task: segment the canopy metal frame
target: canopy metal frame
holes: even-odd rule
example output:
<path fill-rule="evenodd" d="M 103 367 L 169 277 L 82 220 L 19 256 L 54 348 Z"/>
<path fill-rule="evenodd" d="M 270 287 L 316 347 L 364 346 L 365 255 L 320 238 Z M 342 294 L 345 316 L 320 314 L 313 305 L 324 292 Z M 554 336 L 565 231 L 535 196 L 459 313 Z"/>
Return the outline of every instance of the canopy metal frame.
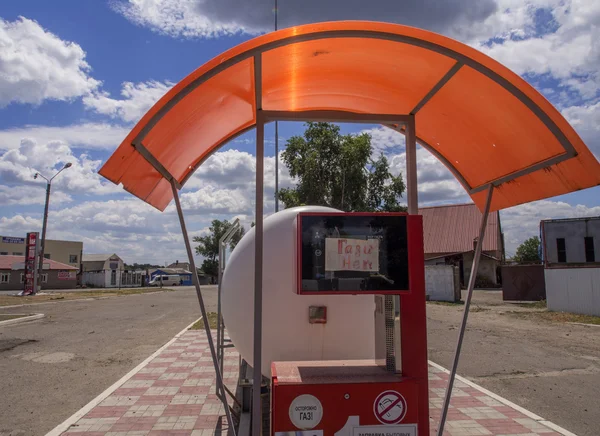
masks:
<path fill-rule="evenodd" d="M 255 128 L 256 132 L 255 262 L 254 279 L 254 329 L 252 435 L 260 436 L 262 420 L 261 394 L 262 376 L 262 310 L 263 254 L 264 175 L 264 131 L 266 123 L 277 121 L 318 121 L 381 124 L 406 135 L 406 169 L 408 213 L 418 214 L 418 206 L 416 146 L 417 142 L 434 155 L 451 171 L 470 195 L 487 189 L 487 199 L 468 286 L 468 293 L 451 372 L 438 431 L 439 436 L 443 434 L 444 427 L 466 327 L 475 280 L 483 245 L 493 192 L 499 185 L 571 158 L 577 155 L 576 150 L 565 135 L 548 115 L 522 91 L 497 73 L 464 55 L 434 43 L 407 36 L 381 32 L 346 30 L 317 32 L 288 37 L 250 49 L 219 64 L 186 86 L 160 109 L 144 126 L 132 142 L 133 146 L 171 185 L 191 268 L 195 271 L 195 264 L 186 229 L 178 192 L 189 178 L 208 156 L 196 163 L 180 182 L 142 145 L 143 139 L 165 114 L 187 95 L 205 81 L 241 61 L 253 57 L 255 96 L 255 124 L 231 134 L 213 147 L 214 152 L 231 139 Z M 262 110 L 262 53 L 275 48 L 300 42 L 326 38 L 352 38 L 356 37 L 390 40 L 419 46 L 452 57 L 457 61 L 409 114 L 374 114 L 324 110 L 316 111 L 284 111 Z M 509 91 L 531 110 L 548 128 L 564 148 L 564 153 L 542 161 L 479 186 L 470 186 L 458 170 L 426 142 L 417 137 L 415 115 L 465 64 L 485 75 Z M 217 378 L 217 390 L 224 392 L 222 376 L 209 325 L 204 322 Z M 203 317 L 206 321 L 206 311 L 197 274 L 193 274 L 194 282 Z M 222 400 L 231 430 L 235 433 L 232 418 L 224 394 Z"/>
<path fill-rule="evenodd" d="M 455 63 L 445 74 L 415 106 L 409 115 L 414 115 L 432 99 L 435 95 L 463 66 L 467 66 L 484 75 L 508 91 L 529 109 L 552 133 L 564 149 L 564 153 L 551 157 L 514 172 L 477 186 L 471 186 L 452 163 L 445 158 L 423 139 L 417 137 L 417 142 L 437 157 L 453 174 L 470 195 L 486 190 L 489 183 L 497 186 L 533 172 L 546 168 L 577 156 L 577 152 L 571 142 L 546 112 L 519 88 L 495 71 L 463 54 L 434 42 L 399 34 L 379 31 L 359 30 L 328 30 L 290 36 L 249 49 L 220 63 L 184 87 L 152 116 L 132 141 L 132 145 L 167 181 L 175 180 L 178 185 L 182 186 L 211 154 L 205 156 L 189 169 L 180 183 L 143 145 L 142 141 L 157 123 L 179 102 L 199 86 L 223 71 L 247 59 L 254 58 L 254 80 L 262 85 L 261 81 L 262 75 L 257 69 L 256 59 L 261 59 L 262 53 L 292 44 L 330 38 L 366 38 L 392 41 L 420 47 L 454 59 Z M 372 123 L 378 123 L 393 115 L 362 114 L 340 111 L 265 111 L 266 121 L 331 121 L 330 117 L 325 116 L 325 112 L 336 112 L 348 116 L 334 117 L 341 121 Z M 260 106 L 256 106 L 256 123 L 239 131 L 233 132 L 213 147 L 213 153 L 234 138 L 258 126 Z M 255 95 L 263 89 L 255 86 Z M 388 123 L 381 122 L 381 124 L 397 129 Z M 263 97 L 256 96 L 257 101 Z M 304 113 L 305 118 L 299 117 Z"/>

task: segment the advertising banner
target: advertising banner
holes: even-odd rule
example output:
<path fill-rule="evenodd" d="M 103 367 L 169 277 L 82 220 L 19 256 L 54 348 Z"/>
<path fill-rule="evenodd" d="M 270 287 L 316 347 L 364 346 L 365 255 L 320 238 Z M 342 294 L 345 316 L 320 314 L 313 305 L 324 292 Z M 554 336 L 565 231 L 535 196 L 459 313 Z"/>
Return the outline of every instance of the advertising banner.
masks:
<path fill-rule="evenodd" d="M 27 233 L 26 242 L 24 284 L 24 288 L 21 294 L 25 296 L 35 294 L 37 285 L 37 264 L 39 249 L 39 232 Z"/>

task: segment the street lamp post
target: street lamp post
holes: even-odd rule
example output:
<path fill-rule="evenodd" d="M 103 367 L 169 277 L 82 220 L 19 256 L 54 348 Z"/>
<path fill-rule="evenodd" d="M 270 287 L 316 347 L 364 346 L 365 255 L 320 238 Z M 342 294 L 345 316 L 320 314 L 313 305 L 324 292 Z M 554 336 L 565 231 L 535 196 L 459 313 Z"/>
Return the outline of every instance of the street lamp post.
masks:
<path fill-rule="evenodd" d="M 49 179 L 44 176 L 40 173 L 36 172 L 34 176 L 34 180 L 38 178 L 38 176 L 44 179 L 47 183 L 45 205 L 41 242 L 38 278 L 38 290 L 41 290 L 44 257 L 45 243 L 47 223 L 49 204 L 51 185 L 52 180 L 65 169 L 66 169 L 72 166 L 72 163 L 68 162 L 56 174 Z"/>

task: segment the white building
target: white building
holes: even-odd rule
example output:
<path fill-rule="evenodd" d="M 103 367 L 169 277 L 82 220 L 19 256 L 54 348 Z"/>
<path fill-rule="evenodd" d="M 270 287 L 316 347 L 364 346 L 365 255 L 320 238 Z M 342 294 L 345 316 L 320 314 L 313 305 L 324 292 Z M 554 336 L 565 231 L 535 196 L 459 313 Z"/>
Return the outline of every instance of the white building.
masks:
<path fill-rule="evenodd" d="M 83 254 L 82 259 L 82 284 L 91 287 L 106 288 L 137 287 L 142 286 L 144 274 L 142 271 L 124 271 L 124 261 L 118 255 L 114 254 Z"/>
<path fill-rule="evenodd" d="M 600 249 L 600 217 L 547 220 L 541 222 L 542 257 L 544 262 L 547 303 L 550 310 L 561 311 L 600 316 L 600 255 L 597 254 Z"/>

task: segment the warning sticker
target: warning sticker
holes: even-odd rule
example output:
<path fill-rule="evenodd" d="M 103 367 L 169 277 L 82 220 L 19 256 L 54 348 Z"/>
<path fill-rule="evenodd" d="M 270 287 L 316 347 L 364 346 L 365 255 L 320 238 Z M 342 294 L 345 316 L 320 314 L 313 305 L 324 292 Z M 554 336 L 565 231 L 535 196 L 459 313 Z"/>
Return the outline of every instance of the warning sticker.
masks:
<path fill-rule="evenodd" d="M 397 425 L 391 426 L 387 425 L 371 426 L 364 426 L 354 427 L 352 436 L 417 436 L 417 424 L 408 424 L 406 425 Z"/>
<path fill-rule="evenodd" d="M 323 413 L 323 409 L 319 400 L 314 395 L 304 394 L 295 398 L 292 402 L 289 409 L 289 416 L 291 421 L 297 428 L 305 430 L 312 429 L 320 423 Z"/>
<path fill-rule="evenodd" d="M 377 397 L 374 403 L 374 413 L 377 419 L 382 423 L 388 425 L 395 424 L 401 421 L 405 417 L 407 409 L 406 401 L 400 393 L 390 390 L 382 393 Z"/>

